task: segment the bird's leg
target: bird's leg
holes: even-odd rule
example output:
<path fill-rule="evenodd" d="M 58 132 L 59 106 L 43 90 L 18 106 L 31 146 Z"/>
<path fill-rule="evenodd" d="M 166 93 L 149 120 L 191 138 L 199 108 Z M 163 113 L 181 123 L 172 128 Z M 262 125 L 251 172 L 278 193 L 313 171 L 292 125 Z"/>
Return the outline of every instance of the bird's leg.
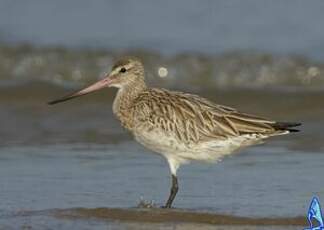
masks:
<path fill-rule="evenodd" d="M 176 195 L 178 191 L 178 182 L 177 178 L 173 173 L 172 175 L 172 186 L 171 188 L 169 197 L 164 207 L 163 205 L 163 208 L 171 208 L 173 200 L 174 200 Z"/>

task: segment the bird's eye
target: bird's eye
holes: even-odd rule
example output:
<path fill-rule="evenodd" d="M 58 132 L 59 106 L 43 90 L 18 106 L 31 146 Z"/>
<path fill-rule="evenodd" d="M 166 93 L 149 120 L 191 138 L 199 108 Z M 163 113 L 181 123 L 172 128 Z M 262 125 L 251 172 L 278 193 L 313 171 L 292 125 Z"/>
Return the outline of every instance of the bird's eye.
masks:
<path fill-rule="evenodd" d="M 125 73 L 126 71 L 126 67 L 125 69 L 124 67 L 120 69 L 121 74 L 122 73 Z"/>

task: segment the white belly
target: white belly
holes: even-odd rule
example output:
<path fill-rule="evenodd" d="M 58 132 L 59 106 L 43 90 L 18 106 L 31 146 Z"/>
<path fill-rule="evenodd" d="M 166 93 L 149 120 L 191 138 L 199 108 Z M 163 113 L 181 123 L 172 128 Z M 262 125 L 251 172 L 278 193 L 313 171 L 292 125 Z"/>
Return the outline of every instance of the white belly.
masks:
<path fill-rule="evenodd" d="M 212 139 L 207 141 L 203 141 L 196 143 L 184 143 L 180 141 L 174 136 L 172 134 L 168 135 L 158 130 L 148 131 L 134 132 L 135 139 L 147 148 L 155 152 L 163 155 L 167 158 L 175 158 L 179 161 L 185 162 L 193 160 L 204 161 L 216 161 L 220 159 L 224 156 L 232 153 L 236 150 L 240 148 L 255 144 L 259 141 L 262 137 L 254 135 L 244 135 L 236 137 L 229 138 L 225 140 Z"/>

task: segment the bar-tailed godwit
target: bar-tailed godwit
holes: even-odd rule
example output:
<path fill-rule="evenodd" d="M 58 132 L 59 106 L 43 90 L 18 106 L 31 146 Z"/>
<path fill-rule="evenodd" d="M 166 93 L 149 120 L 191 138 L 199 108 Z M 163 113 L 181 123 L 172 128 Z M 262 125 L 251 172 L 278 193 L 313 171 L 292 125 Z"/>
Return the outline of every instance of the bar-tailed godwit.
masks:
<path fill-rule="evenodd" d="M 235 109 L 225 106 L 216 104 L 204 98 L 191 94 L 155 88 L 149 88 L 146 84 L 143 64 L 136 58 L 128 57 L 116 62 L 110 73 L 101 80 L 77 92 L 56 100 L 49 102 L 49 104 L 55 104 L 107 87 L 115 87 L 119 89 L 113 103 L 113 112 L 125 128 L 131 132 L 136 140 L 149 149 L 165 157 L 169 165 L 172 178 L 172 185 L 169 197 L 164 207 L 170 208 L 178 190 L 177 170 L 181 165 L 194 160 L 209 162 L 216 161 L 233 152 L 244 147 L 256 144 L 269 137 L 299 131 L 292 128 L 301 124 L 298 123 L 284 122 L 278 122 L 239 112 Z"/>

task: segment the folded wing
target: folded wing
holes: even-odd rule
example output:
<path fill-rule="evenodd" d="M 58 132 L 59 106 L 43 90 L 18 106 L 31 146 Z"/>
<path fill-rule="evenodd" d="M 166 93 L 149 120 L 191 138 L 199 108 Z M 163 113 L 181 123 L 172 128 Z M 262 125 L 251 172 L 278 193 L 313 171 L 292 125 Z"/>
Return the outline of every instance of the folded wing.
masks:
<path fill-rule="evenodd" d="M 297 131 L 291 127 L 301 125 L 297 123 L 278 122 L 255 116 L 239 112 L 235 109 L 229 107 L 216 104 L 206 99 L 195 95 L 178 92 L 170 91 L 163 89 L 151 89 L 144 92 L 139 96 L 134 104 L 137 108 L 136 111 L 140 111 L 135 118 L 140 122 L 145 123 L 146 127 L 153 129 L 158 128 L 168 133 L 174 133 L 180 140 L 188 142 L 197 142 L 204 139 L 213 138 L 225 139 L 229 137 L 238 136 L 246 134 L 261 134 L 268 136 Z"/>

